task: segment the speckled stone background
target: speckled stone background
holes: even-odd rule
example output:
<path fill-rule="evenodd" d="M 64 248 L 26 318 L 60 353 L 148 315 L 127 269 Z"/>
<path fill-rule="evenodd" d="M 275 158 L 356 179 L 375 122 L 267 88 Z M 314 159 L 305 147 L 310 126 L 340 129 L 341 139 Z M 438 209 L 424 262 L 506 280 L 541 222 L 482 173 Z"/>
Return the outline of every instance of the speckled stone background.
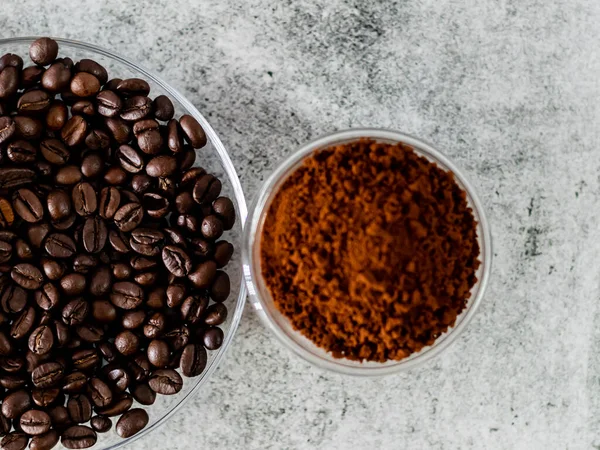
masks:
<path fill-rule="evenodd" d="M 295 358 L 264 329 L 249 308 L 224 363 L 206 388 L 165 426 L 129 447 L 181 449 L 600 449 L 600 176 L 600 2 L 591 0 L 429 0 L 393 2 L 361 0 L 296 1 L 239 0 L 79 1 L 2 0 L 0 7 L 0 37 L 41 34 L 74 38 L 110 47 L 153 70 L 182 90 L 209 119 L 230 151 L 249 200 L 279 159 L 307 140 L 332 130 L 360 126 L 381 126 L 402 130 L 433 142 L 464 169 L 483 198 L 493 228 L 495 251 L 493 279 L 479 313 L 461 338 L 447 353 L 420 369 L 382 379 L 355 379 L 322 372 Z"/>

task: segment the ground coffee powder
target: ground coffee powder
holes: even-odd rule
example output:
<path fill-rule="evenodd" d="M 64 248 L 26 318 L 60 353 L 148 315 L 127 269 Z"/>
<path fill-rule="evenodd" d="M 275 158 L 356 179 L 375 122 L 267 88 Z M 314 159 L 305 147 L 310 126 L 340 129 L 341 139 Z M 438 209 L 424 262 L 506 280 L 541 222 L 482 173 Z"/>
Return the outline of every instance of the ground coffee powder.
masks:
<path fill-rule="evenodd" d="M 291 320 L 293 326 L 316 344 L 338 357 L 374 361 L 399 360 L 433 343 L 436 338 L 454 324 L 458 314 L 465 308 L 480 263 L 475 221 L 464 192 L 457 184 L 453 176 L 425 158 L 418 155 L 408 146 L 379 143 L 364 139 L 321 151 L 308 158 L 286 180 L 270 205 L 262 236 L 261 261 L 264 279 L 278 309 Z"/>

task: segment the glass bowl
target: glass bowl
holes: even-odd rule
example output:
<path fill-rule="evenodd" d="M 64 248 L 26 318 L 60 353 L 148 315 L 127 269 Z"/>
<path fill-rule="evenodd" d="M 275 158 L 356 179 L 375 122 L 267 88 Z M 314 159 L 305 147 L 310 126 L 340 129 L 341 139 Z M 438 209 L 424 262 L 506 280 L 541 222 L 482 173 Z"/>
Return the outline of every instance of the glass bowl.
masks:
<path fill-rule="evenodd" d="M 345 374 L 360 376 L 372 376 L 390 374 L 417 366 L 439 354 L 457 338 L 471 320 L 482 300 L 490 275 L 492 254 L 490 229 L 481 204 L 473 188 L 457 167 L 447 158 L 432 146 L 418 139 L 396 131 L 381 129 L 352 129 L 345 131 L 335 132 L 321 137 L 308 143 L 285 159 L 265 182 L 250 209 L 244 232 L 243 249 L 243 269 L 249 293 L 249 299 L 262 321 L 270 328 L 283 344 L 310 363 L 322 368 Z M 354 141 L 360 138 L 369 138 L 379 142 L 392 143 L 402 142 L 412 147 L 416 153 L 429 159 L 442 168 L 455 174 L 457 183 L 467 192 L 467 200 L 477 222 L 477 235 L 481 250 L 480 258 L 481 264 L 477 274 L 478 281 L 471 291 L 472 295 L 463 311 L 458 317 L 454 326 L 436 340 L 434 344 L 400 361 L 388 361 L 384 363 L 364 362 L 334 358 L 331 354 L 320 348 L 293 328 L 291 323 L 276 307 L 262 277 L 260 254 L 261 237 L 266 215 L 272 200 L 280 187 L 290 174 L 302 164 L 304 159 L 316 151 L 340 144 Z"/>
<path fill-rule="evenodd" d="M 160 426 L 170 417 L 197 391 L 203 386 L 219 364 L 231 342 L 241 318 L 246 296 L 241 267 L 241 252 L 242 226 L 247 214 L 247 210 L 243 192 L 237 175 L 226 149 L 214 130 L 200 112 L 176 90 L 161 79 L 134 63 L 112 52 L 89 44 L 71 40 L 55 38 L 59 45 L 59 57 L 68 56 L 76 62 L 83 58 L 90 58 L 103 65 L 107 70 L 110 78 L 125 78 L 138 77 L 147 80 L 151 87 L 151 97 L 163 94 L 169 96 L 175 107 L 175 118 L 185 113 L 192 115 L 201 125 L 205 131 L 208 142 L 205 147 L 197 151 L 198 155 L 196 165 L 200 165 L 220 178 L 223 186 L 222 194 L 231 198 L 236 208 L 236 222 L 234 228 L 222 237 L 232 243 L 236 249 L 232 260 L 225 269 L 231 279 L 231 294 L 226 302 L 229 312 L 227 320 L 221 327 L 224 333 L 224 339 L 221 348 L 215 351 L 208 351 L 209 357 L 205 371 L 196 378 L 184 378 L 184 386 L 177 395 L 169 396 L 158 395 L 156 401 L 152 406 L 146 407 L 150 420 L 146 428 L 136 435 L 128 439 L 122 439 L 114 432 L 114 425 L 109 433 L 98 434 L 98 440 L 93 449 L 114 449 L 119 448 L 139 438 Z M 0 55 L 7 53 L 15 53 L 23 58 L 26 66 L 32 64 L 28 55 L 29 45 L 38 37 L 21 37 L 0 40 Z"/>

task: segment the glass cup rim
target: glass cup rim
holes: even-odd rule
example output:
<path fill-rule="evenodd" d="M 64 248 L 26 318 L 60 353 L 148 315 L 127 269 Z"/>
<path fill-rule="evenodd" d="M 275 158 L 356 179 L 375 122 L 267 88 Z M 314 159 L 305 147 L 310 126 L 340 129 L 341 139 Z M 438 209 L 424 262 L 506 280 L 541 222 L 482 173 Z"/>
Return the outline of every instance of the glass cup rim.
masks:
<path fill-rule="evenodd" d="M 330 371 L 355 376 L 378 376 L 392 374 L 419 366 L 437 356 L 449 347 L 465 329 L 478 310 L 488 285 L 492 267 L 492 239 L 490 227 L 482 204 L 473 187 L 460 169 L 447 157 L 431 144 L 421 139 L 405 133 L 385 128 L 352 128 L 322 135 L 306 143 L 282 160 L 263 184 L 251 204 L 244 230 L 242 246 L 242 258 L 244 277 L 247 284 L 249 301 L 262 321 L 275 335 L 283 345 L 309 363 Z M 447 335 L 443 340 L 439 338 L 433 345 L 403 360 L 373 365 L 351 365 L 350 360 L 333 358 L 328 352 L 325 357 L 305 348 L 281 329 L 272 316 L 270 309 L 260 292 L 266 290 L 262 277 L 253 261 L 257 231 L 266 213 L 266 207 L 275 194 L 274 187 L 283 181 L 299 163 L 312 153 L 339 143 L 353 141 L 361 138 L 372 139 L 376 141 L 401 142 L 410 146 L 420 155 L 441 164 L 443 169 L 451 171 L 467 193 L 467 197 L 478 218 L 478 239 L 480 243 L 480 257 L 482 268 L 479 272 L 476 296 L 470 298 L 466 307 L 459 316 L 460 320 L 442 336 Z"/>
<path fill-rule="evenodd" d="M 247 208 L 244 194 L 235 168 L 224 145 L 211 125 L 192 103 L 177 90 L 161 78 L 127 58 L 107 49 L 81 41 L 57 37 L 50 37 L 60 44 L 77 49 L 97 54 L 122 64 L 137 74 L 142 75 L 160 87 L 182 106 L 187 114 L 192 115 L 201 125 L 219 157 L 224 170 L 227 175 L 227 180 L 231 185 L 240 221 L 240 226 L 242 234 L 247 215 Z M 179 399 L 178 403 L 163 416 L 157 419 L 154 423 L 130 438 L 123 439 L 105 450 L 111 450 L 120 448 L 131 443 L 157 429 L 166 422 L 197 393 L 200 388 L 205 385 L 222 361 L 231 344 L 242 317 L 245 304 L 246 292 L 246 285 L 242 274 L 239 293 L 232 318 L 230 328 L 224 338 L 221 348 L 206 368 L 201 380 L 183 397 Z M 0 45 L 13 44 L 28 44 L 43 36 L 22 36 L 0 39 Z"/>

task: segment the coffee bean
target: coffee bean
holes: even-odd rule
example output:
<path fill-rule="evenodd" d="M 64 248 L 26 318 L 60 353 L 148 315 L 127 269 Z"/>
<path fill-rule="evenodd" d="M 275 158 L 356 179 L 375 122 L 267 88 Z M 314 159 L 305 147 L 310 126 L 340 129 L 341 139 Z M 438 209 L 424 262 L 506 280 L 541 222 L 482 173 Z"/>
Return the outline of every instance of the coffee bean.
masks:
<path fill-rule="evenodd" d="M 86 388 L 88 380 L 87 375 L 80 371 L 75 371 L 65 376 L 62 381 L 62 390 L 67 393 L 72 394 L 82 392 Z"/>
<path fill-rule="evenodd" d="M 124 393 L 123 395 L 113 400 L 112 404 L 105 408 L 98 409 L 97 413 L 103 416 L 110 417 L 118 416 L 122 414 L 131 408 L 133 401 L 132 397 Z"/>
<path fill-rule="evenodd" d="M 150 87 L 146 81 L 138 78 L 130 78 L 122 81 L 118 84 L 116 88 L 117 92 L 127 97 L 136 96 L 136 95 L 143 96 L 147 96 L 150 91 Z"/>
<path fill-rule="evenodd" d="M 108 231 L 104 220 L 98 216 L 94 216 L 86 219 L 83 229 L 82 235 L 83 239 L 83 243 L 85 250 L 91 253 L 98 253 L 104 248 L 108 235 Z"/>
<path fill-rule="evenodd" d="M 1 409 L 3 416 L 9 419 L 14 419 L 21 416 L 23 413 L 31 408 L 32 402 L 30 394 L 25 390 L 18 390 L 7 395 L 4 399 L 2 403 Z"/>
<path fill-rule="evenodd" d="M 117 188 L 111 187 L 106 187 L 101 190 L 100 200 L 99 215 L 105 219 L 111 219 L 115 214 L 118 208 L 120 202 L 121 196 Z"/>
<path fill-rule="evenodd" d="M 32 65 L 24 68 L 21 74 L 21 88 L 28 89 L 33 87 L 37 84 L 41 82 L 41 78 L 45 70 L 44 68 L 36 65 Z"/>
<path fill-rule="evenodd" d="M 2 241 L 0 241 L 0 263 L 4 263 L 8 262 L 11 258 L 13 249 L 12 245 L 6 242 Z"/>
<path fill-rule="evenodd" d="M 75 272 L 86 274 L 88 273 L 98 265 L 98 259 L 93 255 L 85 254 L 81 254 L 74 257 L 73 263 L 73 268 Z"/>
<path fill-rule="evenodd" d="M 126 390 L 129 385 L 131 381 L 129 373 L 125 369 L 114 363 L 110 363 L 110 364 L 102 368 L 104 375 L 108 381 L 112 384 L 116 391 L 122 392 Z"/>
<path fill-rule="evenodd" d="M 215 240 L 219 238 L 223 233 L 224 227 L 222 221 L 215 215 L 210 215 L 203 218 L 201 225 L 201 232 L 204 237 L 209 240 Z"/>
<path fill-rule="evenodd" d="M 175 246 L 167 245 L 162 249 L 162 259 L 166 268 L 177 277 L 183 277 L 188 275 L 192 268 L 192 261 L 185 251 Z"/>
<path fill-rule="evenodd" d="M 66 268 L 62 263 L 48 258 L 42 258 L 41 263 L 44 273 L 48 279 L 53 280 L 57 280 L 61 278 L 65 272 Z"/>
<path fill-rule="evenodd" d="M 137 308 L 144 300 L 144 292 L 136 283 L 124 281 L 122 282 L 118 282 L 113 285 L 111 297 L 111 302 L 116 306 L 122 309 L 129 310 Z"/>
<path fill-rule="evenodd" d="M 132 173 L 136 173 L 141 171 L 144 167 L 144 162 L 142 158 L 134 148 L 128 145 L 121 145 L 117 150 L 116 155 L 117 159 L 122 168 L 128 172 Z"/>
<path fill-rule="evenodd" d="M 14 67 L 5 67 L 0 73 L 0 99 L 8 99 L 16 94 L 19 86 L 20 74 L 18 69 Z"/>
<path fill-rule="evenodd" d="M 207 261 L 202 263 L 201 263 L 194 268 L 193 272 L 188 275 L 188 278 L 196 288 L 201 289 L 206 289 L 210 287 L 216 275 L 217 268 L 216 267 L 216 263 L 213 261 Z"/>
<path fill-rule="evenodd" d="M 193 192 L 193 196 L 195 201 L 200 204 L 206 204 L 214 201 L 219 195 L 221 191 L 221 182 L 216 178 L 212 175 L 207 174 L 199 178 L 196 182 L 194 186 Z"/>
<path fill-rule="evenodd" d="M 166 340 L 174 351 L 180 350 L 188 344 L 190 336 L 189 334 L 189 330 L 186 326 L 182 326 L 173 329 L 163 335 L 164 340 Z"/>
<path fill-rule="evenodd" d="M 119 115 L 123 120 L 130 121 L 138 121 L 144 118 L 150 114 L 152 110 L 152 101 L 148 97 L 142 96 L 134 96 L 129 98 L 125 101 L 123 106 Z"/>
<path fill-rule="evenodd" d="M 224 323 L 227 317 L 227 310 L 226 306 L 221 303 L 217 303 L 208 307 L 204 319 L 204 323 L 211 326 L 215 326 Z"/>
<path fill-rule="evenodd" d="M 105 131 L 96 129 L 92 129 L 86 137 L 84 142 L 87 148 L 94 150 L 100 150 L 107 149 L 110 144 L 110 136 Z"/>
<path fill-rule="evenodd" d="M 54 61 L 57 57 L 58 53 L 58 46 L 57 42 L 49 38 L 44 37 L 36 40 L 30 45 L 29 51 L 29 55 L 32 61 L 36 64 L 43 66 L 48 65 Z"/>
<path fill-rule="evenodd" d="M 6 141 L 12 137 L 16 130 L 16 126 L 12 118 L 3 115 L 0 119 L 0 143 Z"/>
<path fill-rule="evenodd" d="M 132 394 L 135 400 L 139 403 L 146 406 L 151 405 L 155 402 L 156 394 L 149 386 L 148 384 L 143 383 L 141 384 L 136 384 L 134 388 L 131 391 Z"/>
<path fill-rule="evenodd" d="M 142 152 L 150 155 L 154 155 L 160 152 L 163 146 L 163 139 L 157 122 L 153 120 L 139 120 L 134 126 L 134 134 L 136 137 L 138 146 Z"/>
<path fill-rule="evenodd" d="M 92 370 L 100 364 L 101 360 L 96 350 L 92 349 L 84 349 L 76 351 L 72 355 L 72 362 L 74 367 L 78 370 L 87 371 Z"/>
<path fill-rule="evenodd" d="M 139 198 L 136 194 L 131 191 L 122 188 L 121 192 L 122 204 L 126 204 L 131 203 L 141 204 L 141 202 Z"/>
<path fill-rule="evenodd" d="M 0 436 L 4 436 L 10 432 L 12 426 L 11 421 L 7 418 L 0 414 Z"/>
<path fill-rule="evenodd" d="M 193 295 L 186 298 L 181 305 L 181 314 L 184 321 L 191 324 L 195 324 L 199 322 L 203 316 L 204 312 L 207 308 L 209 302 L 208 297 L 204 294 L 196 294 L 198 295 Z"/>
<path fill-rule="evenodd" d="M 182 131 L 178 121 L 173 119 L 174 120 L 170 120 L 167 126 L 167 145 L 170 150 L 175 153 L 179 153 L 183 151 L 184 146 L 183 139 L 183 131 Z"/>
<path fill-rule="evenodd" d="M 157 268 L 158 264 L 156 260 L 137 255 L 133 255 L 130 260 L 130 264 L 133 269 L 137 271 L 144 271 L 150 269 Z"/>
<path fill-rule="evenodd" d="M 33 257 L 33 251 L 31 247 L 25 240 L 21 239 L 17 239 L 15 243 L 15 248 L 18 259 L 23 260 L 31 260 Z"/>
<path fill-rule="evenodd" d="M 115 308 L 109 301 L 105 300 L 95 300 L 92 304 L 92 314 L 93 318 L 99 322 L 108 323 L 115 321 L 117 317 L 117 312 Z"/>
<path fill-rule="evenodd" d="M 7 53 L 0 57 L 0 71 L 7 67 L 16 67 L 19 71 L 23 68 L 23 64 L 24 64 L 23 60 L 20 56 L 11 53 Z"/>
<path fill-rule="evenodd" d="M 235 210 L 234 206 L 232 202 L 229 198 L 225 197 L 220 197 L 215 200 L 212 206 L 213 210 L 219 217 L 222 221 L 225 230 L 229 230 L 232 229 L 236 219 L 235 214 Z"/>
<path fill-rule="evenodd" d="M 107 170 L 104 176 L 104 181 L 109 184 L 114 185 L 121 185 L 125 182 L 127 177 L 127 173 L 120 167 L 113 166 Z"/>
<path fill-rule="evenodd" d="M 62 185 L 74 185 L 80 182 L 82 178 L 82 174 L 79 166 L 69 165 L 60 168 L 56 173 L 55 178 L 56 183 Z"/>
<path fill-rule="evenodd" d="M 179 392 L 182 387 L 183 381 L 180 375 L 175 371 L 171 369 L 162 369 L 154 371 L 149 380 L 149 385 L 151 389 L 160 394 L 165 395 L 173 395 Z"/>
<path fill-rule="evenodd" d="M 119 333 L 115 338 L 115 346 L 120 353 L 125 356 L 129 356 L 134 354 L 138 349 L 140 343 L 137 335 L 129 330 L 126 330 Z"/>
<path fill-rule="evenodd" d="M 70 153 L 65 146 L 61 141 L 57 139 L 52 138 L 50 139 L 44 139 L 40 144 L 40 148 L 42 156 L 49 162 L 56 165 L 64 165 L 68 160 L 70 156 Z"/>
<path fill-rule="evenodd" d="M 14 222 L 14 211 L 12 207 L 11 202 L 4 198 L 0 198 L 0 227 L 5 228 L 12 226 Z"/>
<path fill-rule="evenodd" d="M 27 446 L 29 439 L 26 434 L 17 432 L 12 432 L 3 437 L 0 443 L 0 448 L 3 450 L 24 450 Z"/>
<path fill-rule="evenodd" d="M 48 362 L 40 365 L 33 370 L 32 375 L 32 381 L 37 388 L 47 388 L 55 386 L 61 381 L 64 376 L 64 368 L 61 364 L 54 362 Z"/>
<path fill-rule="evenodd" d="M 45 433 L 50 430 L 51 421 L 49 416 L 46 412 L 39 410 L 29 410 L 22 415 L 20 419 L 20 423 L 22 430 L 26 433 L 31 436 L 37 436 L 41 435 Z"/>
<path fill-rule="evenodd" d="M 30 450 L 50 450 L 55 447 L 59 440 L 59 436 L 58 432 L 54 430 L 51 430 L 39 436 L 33 436 L 33 437 L 29 445 Z"/>
<path fill-rule="evenodd" d="M 96 95 L 100 90 L 100 83 L 98 79 L 93 75 L 89 73 L 85 72 L 80 72 L 75 74 L 71 81 L 70 86 L 72 93 L 79 97 L 90 97 Z"/>
<path fill-rule="evenodd" d="M 62 101 L 58 100 L 51 101 L 51 103 L 46 113 L 45 120 L 46 126 L 49 130 L 54 131 L 60 131 L 64 126 L 68 118 L 68 110 L 66 105 Z"/>
<path fill-rule="evenodd" d="M 71 200 L 66 192 L 62 190 L 53 190 L 48 194 L 47 201 L 47 209 L 52 220 L 58 222 L 63 220 L 67 218 L 71 215 L 72 211 L 71 206 Z"/>
<path fill-rule="evenodd" d="M 81 298 L 77 298 L 68 302 L 64 307 L 62 311 L 62 317 L 63 321 L 66 325 L 73 326 L 78 325 L 83 323 L 87 317 L 89 313 L 89 304 L 85 300 Z"/>
<path fill-rule="evenodd" d="M 86 182 L 81 182 L 74 186 L 72 192 L 73 205 L 76 213 L 83 217 L 93 214 L 97 208 L 97 200 L 96 193 L 92 185 Z"/>
<path fill-rule="evenodd" d="M 176 222 L 178 226 L 185 232 L 191 234 L 195 234 L 200 231 L 200 224 L 198 218 L 192 215 L 187 214 L 183 214 L 178 216 Z"/>
<path fill-rule="evenodd" d="M 196 344 L 188 344 L 183 350 L 181 357 L 180 364 L 182 374 L 188 377 L 195 377 L 200 375 L 205 369 L 207 362 L 207 354 L 205 349 L 202 345 Z"/>
<path fill-rule="evenodd" d="M 141 310 L 134 310 L 132 311 L 128 311 L 123 314 L 121 322 L 124 328 L 129 330 L 138 328 L 143 325 L 146 317 L 145 311 Z"/>
<path fill-rule="evenodd" d="M 201 148 L 205 146 L 207 142 L 206 134 L 201 126 L 194 117 L 186 114 L 180 118 L 180 125 L 184 132 L 186 140 L 193 148 L 197 149 Z"/>
<path fill-rule="evenodd" d="M 143 217 L 143 211 L 142 206 L 138 203 L 130 203 L 123 206 L 116 212 L 114 216 L 114 220 L 116 225 L 120 230 L 125 232 L 130 231 L 137 227 L 140 223 Z"/>
<path fill-rule="evenodd" d="M 105 68 L 101 65 L 95 61 L 90 59 L 82 59 L 75 64 L 75 72 L 85 72 L 95 76 L 101 85 L 105 85 L 108 79 L 108 74 Z"/>
<path fill-rule="evenodd" d="M 118 280 L 126 280 L 130 278 L 132 274 L 132 267 L 125 263 L 116 263 L 112 265 L 112 275 Z"/>
<path fill-rule="evenodd" d="M 132 249 L 138 253 L 147 256 L 155 256 L 160 253 L 160 249 L 159 245 L 164 241 L 164 234 L 157 230 L 149 228 L 136 228 L 131 234 L 130 244 Z"/>
<path fill-rule="evenodd" d="M 180 284 L 172 284 L 167 287 L 166 293 L 167 297 L 167 305 L 171 308 L 175 308 L 179 306 L 183 301 L 186 296 L 186 289 L 184 285 Z"/>
<path fill-rule="evenodd" d="M 13 117 L 14 122 L 15 126 L 15 136 L 22 139 L 29 140 L 34 140 L 36 141 L 40 139 L 43 131 L 43 124 L 38 120 L 27 116 L 19 115 Z"/>
<path fill-rule="evenodd" d="M 175 196 L 176 193 L 175 190 L 176 185 L 173 179 L 169 177 L 158 177 L 158 189 L 162 195 L 170 198 Z"/>
<path fill-rule="evenodd" d="M 84 176 L 88 178 L 96 178 L 103 174 L 102 173 L 104 169 L 104 162 L 101 156 L 97 153 L 88 153 L 83 157 L 81 164 L 81 171 Z"/>
<path fill-rule="evenodd" d="M 177 163 L 175 157 L 162 155 L 155 157 L 149 161 L 146 168 L 146 172 L 149 176 L 154 177 L 163 177 L 168 176 L 174 173 L 177 169 Z"/>
<path fill-rule="evenodd" d="M 60 281 L 60 285 L 65 294 L 72 296 L 81 295 L 85 291 L 87 283 L 86 277 L 82 274 L 78 273 L 72 273 L 64 276 Z"/>
<path fill-rule="evenodd" d="M 147 412 L 139 408 L 128 410 L 119 420 L 116 425 L 116 430 L 118 435 L 123 438 L 128 438 L 136 434 L 144 428 L 148 424 L 149 418 Z"/>
<path fill-rule="evenodd" d="M 3 310 L 8 314 L 21 312 L 25 307 L 27 303 L 27 294 L 24 289 L 19 286 L 15 284 L 10 283 L 3 287 L 1 292 L 0 301 Z"/>
<path fill-rule="evenodd" d="M 174 107 L 172 102 L 167 96 L 163 95 L 159 95 L 154 99 L 153 104 L 154 115 L 157 120 L 165 121 L 169 121 L 174 115 Z"/>
<path fill-rule="evenodd" d="M 137 353 L 129 363 L 128 368 L 134 376 L 134 380 L 137 382 L 145 381 L 148 377 L 152 369 L 152 367 L 146 355 L 146 351 L 142 351 Z M 132 390 L 130 386 L 130 391 Z"/>
<path fill-rule="evenodd" d="M 207 349 L 212 350 L 216 350 L 222 346 L 223 340 L 223 332 L 220 328 L 216 327 L 210 327 L 205 330 L 203 337 L 203 344 Z"/>
<path fill-rule="evenodd" d="M 61 436 L 61 444 L 68 449 L 82 449 L 92 447 L 97 442 L 97 436 L 95 431 L 86 426 L 80 425 L 68 427 Z"/>
<path fill-rule="evenodd" d="M 17 140 L 9 144 L 7 151 L 7 155 L 9 159 L 13 162 L 17 164 L 28 164 L 33 162 L 36 160 L 37 150 L 30 142 L 22 140 Z"/>
<path fill-rule="evenodd" d="M 86 116 L 91 117 L 95 115 L 95 106 L 91 100 L 79 100 L 71 106 L 71 113 L 74 115 L 82 115 Z"/>
<path fill-rule="evenodd" d="M 50 408 L 48 411 L 51 419 L 52 425 L 55 429 L 61 430 L 73 424 L 69 416 L 68 411 L 65 406 L 59 405 L 55 406 Z"/>
<path fill-rule="evenodd" d="M 48 254 L 52 257 L 57 258 L 68 258 L 74 255 L 76 251 L 76 247 L 75 243 L 72 238 L 64 234 L 55 233 L 48 236 L 45 243 L 45 249 Z"/>
<path fill-rule="evenodd" d="M 69 119 L 61 131 L 61 137 L 63 141 L 67 146 L 72 147 L 77 146 L 83 143 L 87 135 L 87 123 L 85 119 L 81 116 L 75 115 Z"/>
<path fill-rule="evenodd" d="M 75 330 L 78 336 L 84 341 L 90 343 L 95 343 L 101 341 L 104 337 L 104 331 L 101 327 L 88 323 L 84 323 L 84 324 L 77 326 Z"/>
<path fill-rule="evenodd" d="M 90 401 L 88 397 L 84 394 L 79 394 L 75 395 L 71 395 L 67 403 L 67 407 L 70 416 L 74 423 L 84 423 L 91 419 L 92 411 L 92 406 Z"/>
<path fill-rule="evenodd" d="M 19 187 L 23 185 L 30 184 L 34 179 L 36 175 L 34 171 L 30 169 L 22 168 L 4 167 L 0 169 L 0 189 L 12 189 Z M 1 138 L 1 124 L 0 122 L 0 140 Z"/>
<path fill-rule="evenodd" d="M 35 89 L 26 92 L 20 97 L 17 103 L 17 109 L 19 113 L 26 114 L 36 114 L 45 112 L 50 106 L 52 100 L 45 90 Z"/>
<path fill-rule="evenodd" d="M 22 188 L 13 193 L 13 206 L 14 210 L 21 218 L 30 223 L 39 222 L 43 217 L 44 209 L 39 199 L 30 189 Z"/>
<path fill-rule="evenodd" d="M 145 209 L 147 214 L 151 217 L 156 218 L 163 218 L 168 214 L 169 210 L 169 201 L 163 196 L 158 194 L 152 193 L 146 193 L 143 197 L 142 204 Z"/>
<path fill-rule="evenodd" d="M 112 278 L 111 275 L 111 269 L 107 266 L 102 266 L 96 270 L 92 276 L 90 282 L 90 293 L 95 296 L 101 296 L 106 294 L 110 291 Z"/>
<path fill-rule="evenodd" d="M 56 401 L 59 395 L 60 391 L 58 388 L 40 389 L 34 388 L 31 393 L 32 399 L 35 404 L 40 407 L 45 408 L 47 407 Z"/>
<path fill-rule="evenodd" d="M 71 76 L 71 71 L 67 64 L 62 61 L 57 61 L 49 67 L 44 73 L 41 81 L 43 88 L 53 93 L 59 93 L 64 91 L 69 87 Z"/>
<path fill-rule="evenodd" d="M 111 245 L 114 250 L 120 253 L 129 253 L 130 249 L 128 241 L 126 237 L 122 231 L 110 230 L 109 235 L 109 241 Z"/>
<path fill-rule="evenodd" d="M 112 401 L 113 396 L 112 392 L 110 388 L 105 382 L 100 379 L 95 377 L 95 378 L 90 379 L 88 386 L 88 393 L 95 407 L 99 408 L 103 408 L 109 405 Z"/>
<path fill-rule="evenodd" d="M 140 174 L 137 174 L 132 177 L 131 186 L 132 190 L 137 194 L 141 194 L 147 191 L 152 185 L 153 179 L 144 173 Z"/>
<path fill-rule="evenodd" d="M 123 120 L 117 117 L 109 117 L 105 119 L 105 124 L 110 134 L 115 141 L 119 144 L 125 144 L 129 141 L 132 132 L 131 128 L 129 124 Z"/>
<path fill-rule="evenodd" d="M 52 348 L 54 344 L 54 337 L 50 327 L 44 325 L 40 326 L 33 331 L 29 337 L 28 344 L 30 350 L 34 353 L 39 355 L 43 355 L 49 352 Z"/>
<path fill-rule="evenodd" d="M 14 266 L 11 272 L 11 278 L 19 285 L 25 289 L 32 290 L 37 289 L 41 287 L 44 280 L 43 276 L 40 270 L 36 267 L 30 264 L 22 263 Z"/>
<path fill-rule="evenodd" d="M 229 277 L 227 273 L 222 271 L 217 271 L 213 284 L 210 291 L 210 297 L 216 302 L 221 302 L 225 301 L 228 297 L 230 293 L 230 281 Z"/>
<path fill-rule="evenodd" d="M 180 185 L 184 188 L 192 188 L 195 184 L 202 176 L 206 175 L 206 170 L 201 167 L 194 167 L 184 172 L 181 178 Z"/>
<path fill-rule="evenodd" d="M 104 433 L 110 430 L 112 426 L 112 422 L 109 418 L 101 416 L 93 416 L 90 422 L 91 427 L 98 433 Z"/>
<path fill-rule="evenodd" d="M 148 344 L 147 355 L 148 359 L 153 366 L 157 367 L 162 368 L 166 367 L 169 361 L 170 355 L 170 351 L 167 343 L 161 340 L 155 339 Z"/>

